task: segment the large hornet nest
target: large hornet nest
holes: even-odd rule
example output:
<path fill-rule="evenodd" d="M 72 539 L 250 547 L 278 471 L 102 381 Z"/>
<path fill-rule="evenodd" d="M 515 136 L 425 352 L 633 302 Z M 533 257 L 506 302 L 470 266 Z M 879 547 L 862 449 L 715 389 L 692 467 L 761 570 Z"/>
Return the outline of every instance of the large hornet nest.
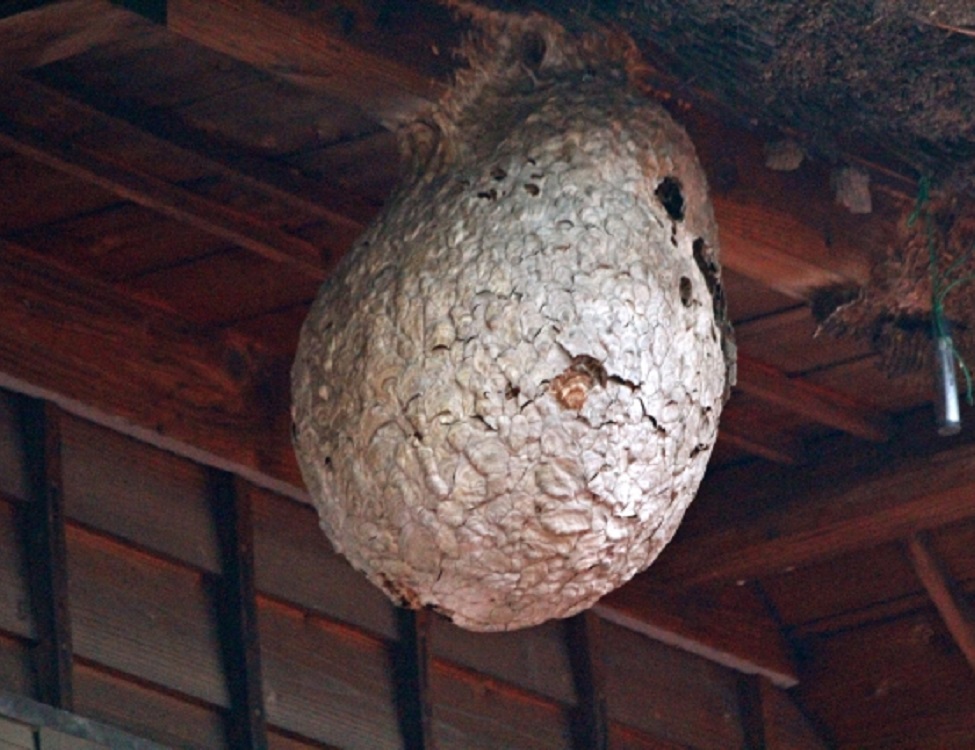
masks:
<path fill-rule="evenodd" d="M 706 183 L 688 136 L 664 111 L 629 85 L 625 69 L 630 48 L 607 35 L 575 41 L 542 17 L 509 19 L 490 15 L 480 41 L 468 48 L 469 67 L 433 111 L 405 131 L 404 142 L 415 168 L 321 291 L 304 325 L 293 373 L 293 412 L 300 465 L 327 535 L 337 549 L 395 600 L 415 607 L 430 606 L 475 631 L 513 629 L 575 614 L 647 567 L 672 537 L 704 474 L 734 370 L 734 354 L 719 277 L 717 236 Z"/>

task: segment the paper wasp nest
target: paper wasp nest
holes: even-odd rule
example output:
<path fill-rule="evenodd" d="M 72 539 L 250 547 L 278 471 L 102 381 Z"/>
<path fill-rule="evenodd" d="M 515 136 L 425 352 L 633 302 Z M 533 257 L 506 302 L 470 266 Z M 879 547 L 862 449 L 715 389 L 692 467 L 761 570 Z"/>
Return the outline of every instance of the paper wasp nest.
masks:
<path fill-rule="evenodd" d="M 735 363 L 719 279 L 715 228 L 704 177 L 688 137 L 661 108 L 634 91 L 620 71 L 592 64 L 587 51 L 538 17 L 508 25 L 458 80 L 427 121 L 412 128 L 406 142 L 418 165 L 322 289 L 304 326 L 293 372 L 295 439 L 301 468 L 329 540 L 358 568 L 399 603 L 433 607 L 471 630 L 514 629 L 577 613 L 648 566 L 671 538 L 705 471 Z"/>

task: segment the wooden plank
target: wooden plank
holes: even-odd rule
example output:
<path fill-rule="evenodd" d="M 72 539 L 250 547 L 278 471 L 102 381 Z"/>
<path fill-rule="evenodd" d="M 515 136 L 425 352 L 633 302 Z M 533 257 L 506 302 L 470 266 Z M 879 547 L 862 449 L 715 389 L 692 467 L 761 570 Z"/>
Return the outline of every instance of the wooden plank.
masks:
<path fill-rule="evenodd" d="M 926 535 L 914 534 L 907 539 L 907 547 L 912 564 L 917 575 L 937 609 L 948 630 L 971 667 L 975 671 L 975 609 L 961 593 L 956 584 L 948 575 L 942 562 L 933 553 Z"/>
<path fill-rule="evenodd" d="M 436 729 L 439 750 L 496 750 L 500 748 L 517 748 L 521 750 L 547 750 L 572 747 L 571 714 L 566 707 L 550 700 L 451 664 L 435 661 L 431 678 L 436 710 Z"/>
<path fill-rule="evenodd" d="M 940 451 L 902 457 L 879 451 L 874 456 L 850 451 L 847 456 L 833 456 L 788 475 L 771 473 L 753 484 L 751 495 L 740 509 L 743 515 L 750 508 L 749 515 L 729 524 L 719 519 L 727 502 L 719 481 L 713 481 L 692 507 L 692 512 L 702 519 L 696 533 L 685 526 L 685 533 L 667 548 L 651 569 L 655 580 L 690 587 L 711 581 L 755 578 L 902 538 L 916 531 L 931 529 L 975 516 L 971 498 L 975 483 L 975 445 L 962 442 Z"/>
<path fill-rule="evenodd" d="M 851 552 L 829 559 L 764 577 L 760 581 L 761 589 L 770 602 L 783 626 L 791 630 L 817 627 L 816 622 L 829 628 L 829 621 L 837 615 L 859 612 L 866 619 L 871 606 L 886 604 L 884 611 L 889 616 L 891 606 L 896 602 L 904 603 L 902 613 L 925 606 L 924 592 L 903 551 L 900 540 L 871 548 Z"/>
<path fill-rule="evenodd" d="M 98 748 L 112 748 L 116 750 L 168 750 L 164 746 L 132 735 L 124 731 L 79 715 L 55 708 L 23 696 L 0 692 L 0 717 L 8 717 L 20 722 L 40 728 L 38 746 L 43 748 L 65 746 L 82 750 L 94 750 Z"/>
<path fill-rule="evenodd" d="M 219 580 L 218 606 L 223 660 L 230 701 L 230 746 L 244 750 L 266 750 L 268 746 L 266 715 L 263 698 L 260 644 L 257 620 L 253 542 L 253 527 L 249 495 L 238 491 L 236 478 L 226 472 L 210 470 L 210 497 L 219 538 L 222 563 L 222 574 Z"/>
<path fill-rule="evenodd" d="M 841 748 L 939 750 L 970 747 L 975 733 L 975 675 L 953 643 L 934 607 L 902 617 L 889 619 L 827 636 L 815 636 L 804 639 L 802 646 L 807 656 L 803 678 L 795 695 L 816 723 L 829 727 L 836 745 Z"/>
<path fill-rule="evenodd" d="M 226 739 L 225 720 L 220 711 L 211 706 L 183 699 L 173 693 L 156 690 L 143 683 L 133 681 L 83 662 L 76 666 L 76 711 L 92 719 L 118 727 L 140 737 L 174 748 L 188 748 L 192 750 L 232 750 Z"/>
<path fill-rule="evenodd" d="M 21 508 L 0 498 L 0 631 L 26 638 L 34 639 L 35 635 L 34 621 L 26 575 L 27 566 L 24 546 L 22 542 L 22 531 Z"/>
<path fill-rule="evenodd" d="M 626 585 L 603 598 L 594 608 L 603 618 L 665 644 L 703 657 L 744 674 L 759 674 L 778 686 L 789 688 L 799 683 L 798 670 L 789 646 L 765 605 L 748 586 L 727 585 L 698 589 L 691 593 L 657 585 L 652 567 L 648 572 L 638 576 Z"/>
<path fill-rule="evenodd" d="M 205 571 L 218 574 L 221 566 L 217 533 L 207 496 L 207 473 L 199 465 L 109 430 L 69 416 L 63 423 L 63 461 L 65 508 L 68 518 L 93 530 L 110 535 L 143 549 Z"/>
<path fill-rule="evenodd" d="M 34 399 L 23 399 L 21 406 L 21 422 L 30 483 L 30 499 L 23 507 L 24 530 L 23 534 L 36 643 L 33 652 L 38 678 L 38 695 L 41 701 L 56 708 L 71 710 L 73 705 L 72 676 L 73 652 L 67 569 L 61 450 L 60 415 L 56 407 Z"/>
<path fill-rule="evenodd" d="M 806 382 L 800 378 L 790 378 L 779 370 L 755 359 L 743 352 L 739 352 L 737 365 L 738 369 L 737 388 L 758 397 L 767 402 L 789 410 L 811 420 L 871 441 L 885 442 L 891 438 L 891 425 L 889 419 L 882 413 L 875 411 L 848 397 L 825 388 Z"/>
<path fill-rule="evenodd" d="M 609 622 L 604 622 L 604 652 L 606 661 L 607 697 L 610 717 L 651 737 L 704 750 L 722 750 L 742 746 L 743 736 L 737 713 L 736 677 L 734 673 L 697 656 L 661 644 Z"/>
<path fill-rule="evenodd" d="M 36 682 L 31 663 L 30 645 L 27 640 L 0 633 L 0 691 L 8 692 L 21 695 L 30 696 L 35 694 Z"/>
<path fill-rule="evenodd" d="M 803 452 L 801 444 L 793 438 L 786 436 L 774 435 L 774 441 L 764 431 L 760 432 L 756 431 L 747 432 L 737 425 L 733 419 L 726 415 L 719 432 L 719 439 L 727 444 L 744 452 L 783 465 L 793 465 L 803 463 Z"/>
<path fill-rule="evenodd" d="M 530 628 L 507 632 L 477 633 L 458 628 L 443 617 L 435 616 L 432 623 L 434 655 L 439 661 L 448 662 L 514 686 L 522 690 L 568 705 L 574 705 L 578 702 L 568 645 L 567 623 L 563 620 L 555 620 Z"/>
<path fill-rule="evenodd" d="M 798 707 L 789 694 L 775 687 L 766 681 L 762 681 L 760 685 L 766 745 L 769 750 L 826 750 L 832 745 L 822 738 L 818 731 Z"/>
<path fill-rule="evenodd" d="M 229 699 L 221 662 L 218 624 L 209 586 L 200 574 L 135 550 L 70 525 L 67 534 L 70 566 L 71 609 L 77 655 L 90 663 L 219 707 L 228 707 Z"/>
<path fill-rule="evenodd" d="M 292 496 L 305 497 L 288 437 L 287 412 L 266 394 L 287 392 L 282 370 L 228 336 L 197 337 L 173 326 L 167 319 L 125 299 L 110 287 L 83 281 L 55 269 L 24 265 L 14 245 L 0 241 L 0 317 L 6 322 L 0 329 L 0 386 L 55 400 L 65 410 L 205 463 L 230 470 Z"/>
<path fill-rule="evenodd" d="M 296 605 L 303 609 L 355 627 L 387 641 L 394 641 L 398 636 L 394 606 L 379 589 L 351 567 L 347 561 L 332 550 L 320 528 L 317 513 L 311 506 L 245 484 L 243 491 L 249 494 L 254 517 L 256 580 L 258 590 L 264 597 Z M 433 641 L 440 644 L 441 638 L 438 630 Z"/>
<path fill-rule="evenodd" d="M 276 263 L 250 252 L 235 248 L 142 275 L 125 283 L 124 288 L 134 290 L 141 296 L 161 300 L 169 309 L 178 310 L 190 320 L 202 326 L 211 327 L 227 326 L 240 318 L 248 318 L 297 304 L 310 304 L 318 291 L 319 281 L 296 269 Z M 338 262 L 334 255 L 330 262 Z"/>
<path fill-rule="evenodd" d="M 378 750 L 403 748 L 398 726 L 387 643 L 298 610 L 259 598 L 259 618 L 267 711 L 270 724 L 287 731 L 348 750 Z"/>
<path fill-rule="evenodd" d="M 0 391 L 0 495 L 19 500 L 27 500 L 29 483 L 20 428 L 20 421 L 15 398 L 10 394 Z"/>
<path fill-rule="evenodd" d="M 590 609 L 572 618 L 568 624 L 570 652 L 573 657 L 576 691 L 579 697 L 579 704 L 576 709 L 577 721 L 576 747 L 591 750 L 608 750 L 610 746 L 610 726 L 606 694 L 606 678 L 603 654 L 602 629 L 598 615 Z"/>
<path fill-rule="evenodd" d="M 64 2 L 53 3 L 0 20 L 0 71 L 7 72 L 40 67 L 113 41 L 130 33 L 142 22 L 138 17 L 113 6 L 103 0 L 68 0 Z"/>
<path fill-rule="evenodd" d="M 37 162 L 148 208 L 254 252 L 267 259 L 301 271 L 312 278 L 321 280 L 325 278 L 315 246 L 252 217 L 200 196 L 188 190 L 124 163 L 120 164 L 108 154 L 65 146 L 41 133 L 33 132 L 18 121 L 16 98 L 0 100 L 0 145 Z"/>
<path fill-rule="evenodd" d="M 306 87 L 355 104 L 373 117 L 391 128 L 412 118 L 441 92 L 441 86 L 402 61 L 393 61 L 350 44 L 338 34 L 259 0 L 206 0 L 169 0 L 167 26 L 173 31 L 197 42 Z"/>

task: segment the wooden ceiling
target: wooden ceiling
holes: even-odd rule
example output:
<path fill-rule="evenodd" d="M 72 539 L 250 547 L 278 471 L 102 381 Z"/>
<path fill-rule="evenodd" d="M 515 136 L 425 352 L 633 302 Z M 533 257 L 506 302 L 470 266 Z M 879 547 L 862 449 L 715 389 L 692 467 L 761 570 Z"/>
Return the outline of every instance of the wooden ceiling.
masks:
<path fill-rule="evenodd" d="M 317 289 L 381 206 L 398 176 L 394 128 L 442 91 L 456 62 L 450 52 L 466 27 L 434 0 L 395 3 L 378 0 L 183 0 L 114 4 L 98 0 L 6 3 L 0 14 L 0 385 L 53 398 L 64 407 L 298 497 L 303 496 L 288 438 L 287 373 L 302 318 Z M 599 606 L 604 617 L 787 684 L 828 744 L 846 747 L 971 747 L 975 740 L 975 627 L 970 607 L 975 584 L 975 446 L 969 425 L 956 439 L 935 440 L 927 378 L 889 380 L 881 373 L 868 343 L 819 335 L 809 304 L 819 288 L 867 282 L 871 268 L 898 236 L 914 201 L 915 177 L 849 152 L 839 161 L 810 156 L 793 172 L 766 167 L 766 146 L 791 134 L 751 125 L 669 70 L 648 71 L 646 83 L 691 133 L 709 176 L 718 219 L 728 295 L 740 349 L 739 384 L 725 414 L 709 477 L 677 540 L 652 569 Z M 846 163 L 871 175 L 872 212 L 855 215 L 835 201 L 830 177 Z"/>

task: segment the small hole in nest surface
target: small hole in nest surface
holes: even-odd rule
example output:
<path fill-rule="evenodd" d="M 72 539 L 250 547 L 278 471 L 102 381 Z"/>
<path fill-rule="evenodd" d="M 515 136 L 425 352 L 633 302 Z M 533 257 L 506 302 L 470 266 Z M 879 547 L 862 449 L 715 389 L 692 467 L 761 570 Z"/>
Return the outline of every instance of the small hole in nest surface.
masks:
<path fill-rule="evenodd" d="M 504 169 L 499 166 L 494 166 L 491 171 L 491 177 L 498 181 L 502 181 L 507 177 L 507 173 Z"/>
<path fill-rule="evenodd" d="M 492 201 L 497 200 L 498 196 L 497 189 L 492 188 L 487 191 L 482 191 L 477 193 L 477 197 L 481 199 L 491 200 Z"/>
<path fill-rule="evenodd" d="M 693 289 L 691 280 L 685 276 L 681 276 L 679 284 L 679 291 L 681 303 L 686 307 L 689 307 L 691 301 Z"/>
<path fill-rule="evenodd" d="M 547 46 L 545 41 L 542 36 L 534 32 L 530 32 L 525 35 L 522 41 L 521 48 L 521 58 L 524 64 L 532 70 L 538 70 L 541 66 L 544 60 L 547 50 Z"/>
<path fill-rule="evenodd" d="M 540 188 L 536 184 L 532 183 L 526 183 L 523 188 L 532 196 L 538 196 L 540 192 Z"/>
<path fill-rule="evenodd" d="M 667 212 L 669 217 L 675 221 L 681 221 L 684 217 L 684 213 L 685 205 L 679 181 L 676 178 L 668 176 L 662 180 L 655 190 L 655 194 Z"/>

